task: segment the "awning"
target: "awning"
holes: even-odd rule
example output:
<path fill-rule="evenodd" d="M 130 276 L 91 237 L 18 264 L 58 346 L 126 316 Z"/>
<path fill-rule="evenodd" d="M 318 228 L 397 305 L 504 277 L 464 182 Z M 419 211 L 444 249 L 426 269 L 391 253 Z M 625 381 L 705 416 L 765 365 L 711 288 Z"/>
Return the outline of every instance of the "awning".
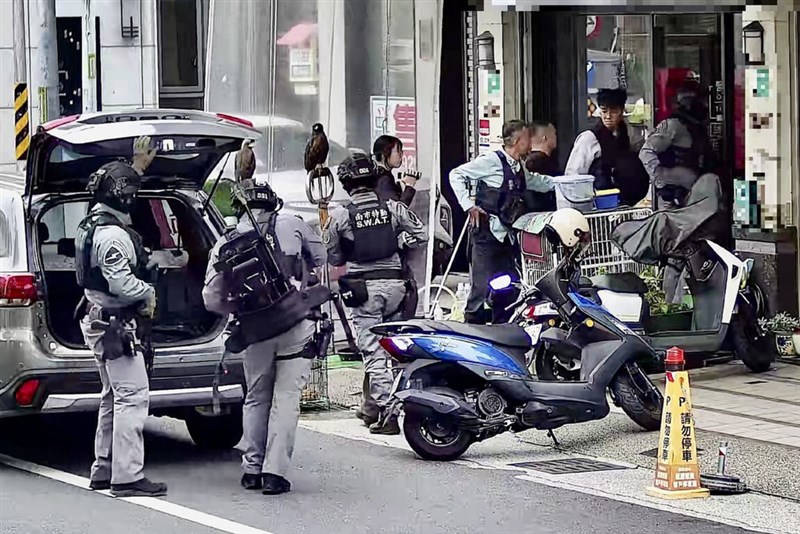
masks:
<path fill-rule="evenodd" d="M 308 40 L 312 36 L 317 33 L 318 24 L 314 23 L 301 23 L 293 27 L 277 40 L 277 45 L 294 46 L 302 44 Z"/>

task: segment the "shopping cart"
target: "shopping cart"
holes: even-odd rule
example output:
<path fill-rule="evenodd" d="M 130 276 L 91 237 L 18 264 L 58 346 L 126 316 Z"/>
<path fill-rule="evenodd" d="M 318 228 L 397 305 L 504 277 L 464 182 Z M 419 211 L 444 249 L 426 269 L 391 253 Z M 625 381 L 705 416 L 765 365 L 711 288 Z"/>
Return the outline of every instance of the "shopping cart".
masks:
<path fill-rule="evenodd" d="M 583 275 L 589 277 L 599 274 L 630 272 L 639 274 L 647 267 L 632 260 L 611 241 L 611 232 L 621 222 L 642 219 L 652 215 L 652 210 L 648 208 L 626 208 L 600 211 L 585 214 L 590 227 L 592 241 L 589 250 L 582 256 L 581 267 Z M 522 228 L 520 232 L 522 279 L 526 284 L 533 285 L 543 276 L 555 267 L 563 256 L 561 247 L 553 247 L 542 233 L 533 233 Z"/>

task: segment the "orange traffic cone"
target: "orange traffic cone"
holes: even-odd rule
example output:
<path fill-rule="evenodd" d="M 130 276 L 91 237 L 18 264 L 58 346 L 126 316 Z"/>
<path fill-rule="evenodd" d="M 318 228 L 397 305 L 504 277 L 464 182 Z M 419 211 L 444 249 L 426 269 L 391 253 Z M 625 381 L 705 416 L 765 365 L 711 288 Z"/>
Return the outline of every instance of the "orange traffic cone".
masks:
<path fill-rule="evenodd" d="M 646 493 L 651 496 L 668 499 L 702 498 L 710 496 L 709 490 L 701 487 L 693 416 L 691 406 L 691 398 L 688 373 L 684 369 L 684 351 L 676 346 L 667 351 L 665 362 L 666 374 L 666 388 L 659 443 L 656 472 L 653 486 L 647 488 Z"/>

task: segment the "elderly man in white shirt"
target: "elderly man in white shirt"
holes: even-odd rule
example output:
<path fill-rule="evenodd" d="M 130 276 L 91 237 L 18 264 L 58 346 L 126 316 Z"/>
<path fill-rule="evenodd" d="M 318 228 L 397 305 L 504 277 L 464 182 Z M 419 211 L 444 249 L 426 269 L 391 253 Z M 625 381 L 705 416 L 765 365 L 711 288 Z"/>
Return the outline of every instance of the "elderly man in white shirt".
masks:
<path fill-rule="evenodd" d="M 527 171 L 522 163 L 531 146 L 530 126 L 521 120 L 510 120 L 503 125 L 504 148 L 495 152 L 488 152 L 452 170 L 448 178 L 462 208 L 468 213 L 471 226 L 471 263 L 470 267 L 471 289 L 465 312 L 467 322 L 484 325 L 490 318 L 491 313 L 485 308 L 489 290 L 488 282 L 497 274 L 514 274 L 515 246 L 511 226 L 516 218 L 527 211 L 525 204 L 525 191 L 548 192 L 554 188 L 550 177 Z M 492 321 L 497 322 L 502 321 L 502 310 L 496 309 Z"/>

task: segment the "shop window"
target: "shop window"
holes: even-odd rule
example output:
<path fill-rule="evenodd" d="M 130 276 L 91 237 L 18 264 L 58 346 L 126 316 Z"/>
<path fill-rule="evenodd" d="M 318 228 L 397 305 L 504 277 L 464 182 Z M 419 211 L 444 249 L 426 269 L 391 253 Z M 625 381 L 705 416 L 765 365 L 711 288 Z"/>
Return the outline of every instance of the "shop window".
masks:
<path fill-rule="evenodd" d="M 203 0 L 159 0 L 158 5 L 159 29 L 159 48 L 160 92 L 165 93 L 187 93 L 203 91 Z"/>
<path fill-rule="evenodd" d="M 626 118 L 632 129 L 632 144 L 642 140 L 647 130 L 652 127 L 652 99 L 653 89 L 652 64 L 651 17 L 647 15 L 605 15 L 603 16 L 587 16 L 586 38 L 587 56 L 587 116 L 594 117 L 599 115 L 599 110 L 596 105 L 597 90 L 605 88 L 625 88 L 628 94 L 626 109 Z"/>

